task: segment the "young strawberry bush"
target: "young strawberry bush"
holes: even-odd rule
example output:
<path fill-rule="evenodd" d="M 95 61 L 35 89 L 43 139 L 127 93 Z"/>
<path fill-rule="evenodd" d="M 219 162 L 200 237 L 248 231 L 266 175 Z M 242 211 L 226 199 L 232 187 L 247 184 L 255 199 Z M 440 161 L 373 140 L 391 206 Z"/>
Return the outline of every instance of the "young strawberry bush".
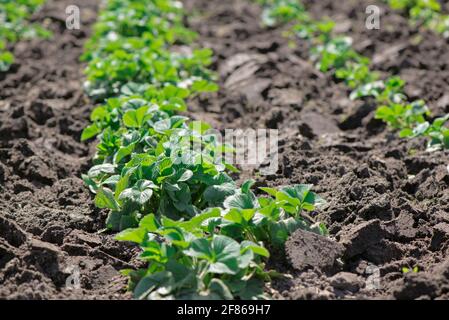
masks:
<path fill-rule="evenodd" d="M 251 189 L 253 181 L 247 181 L 239 187 L 230 175 L 236 168 L 225 161 L 223 155 L 234 151 L 231 147 L 221 143 L 219 135 L 204 122 L 191 120 L 179 113 L 187 110 L 186 99 L 199 93 L 217 90 L 213 73 L 207 69 L 213 53 L 207 49 L 191 50 L 192 41 L 197 35 L 183 26 L 183 10 L 179 2 L 171 0 L 142 1 L 138 0 L 109 0 L 101 13 L 83 58 L 88 64 L 86 71 L 86 90 L 93 100 L 101 103 L 91 113 L 92 124 L 82 132 L 82 141 L 97 137 L 98 143 L 93 167 L 82 177 L 95 196 L 95 204 L 100 208 L 110 209 L 106 225 L 111 231 L 121 231 L 116 239 L 137 243 L 142 248 L 141 259 L 147 262 L 147 267 L 139 270 L 124 270 L 130 279 L 129 287 L 139 299 L 201 298 L 218 299 L 250 299 L 264 298 L 263 282 L 276 273 L 266 271 L 264 267 L 270 248 L 280 248 L 292 232 L 300 228 L 323 234 L 327 232 L 323 225 L 315 222 L 305 213 L 322 204 L 323 200 L 311 190 L 311 185 L 298 185 L 276 189 L 262 188 L 266 195 L 257 197 Z"/>
<path fill-rule="evenodd" d="M 7 49 L 7 45 L 24 39 L 28 39 L 36 37 L 48 37 L 52 34 L 37 24 L 31 24 L 27 22 L 30 17 L 46 0 L 22 0 L 12 1 L 2 0 L 0 3 L 0 72 L 6 72 L 14 61 L 14 56 Z"/>
<path fill-rule="evenodd" d="M 378 74 L 370 70 L 370 60 L 356 52 L 352 47 L 352 41 L 350 37 L 339 36 L 333 34 L 334 23 L 328 20 L 318 21 L 311 18 L 302 4 L 296 0 L 258 0 L 264 7 L 262 20 L 266 26 L 285 23 L 294 24 L 288 31 L 288 36 L 295 35 L 312 43 L 311 57 L 320 71 L 325 72 L 331 72 L 335 78 L 345 82 L 352 91 L 350 95 L 350 99 L 360 99 L 368 97 L 375 98 L 378 104 L 375 117 L 384 121 L 393 129 L 398 130 L 400 136 L 409 138 L 424 137 L 428 138 L 428 151 L 444 148 L 449 148 L 449 129 L 446 125 L 449 119 L 449 115 L 437 118 L 432 117 L 424 101 L 420 100 L 414 101 L 409 101 L 403 90 L 405 82 L 395 75 L 385 80 L 380 80 Z M 417 3 L 423 10 L 434 10 L 435 4 L 431 1 L 411 1 Z M 395 5 L 399 6 L 399 2 L 404 4 L 410 1 L 398 0 Z"/>
<path fill-rule="evenodd" d="M 391 8 L 407 12 L 408 15 L 414 25 L 423 25 L 429 29 L 441 34 L 447 39 L 449 36 L 449 15 L 443 13 L 442 11 L 441 4 L 436 0 L 385 0 Z"/>
<path fill-rule="evenodd" d="M 123 271 L 131 278 L 130 285 L 136 298 L 149 298 L 153 299 L 166 298 L 195 299 L 206 298 L 231 299 L 235 297 L 243 299 L 254 299 L 265 298 L 262 284 L 273 273 L 264 271 L 264 259 L 269 258 L 269 252 L 263 244 L 268 244 L 274 248 L 282 246 L 290 233 L 299 228 L 303 228 L 316 232 L 325 233 L 325 228 L 321 225 L 310 226 L 300 215 L 302 210 L 312 210 L 323 201 L 310 190 L 310 186 L 304 185 L 283 188 L 278 191 L 274 189 L 267 190 L 273 197 L 257 197 L 250 191 L 251 181 L 248 181 L 233 195 L 226 198 L 222 207 L 209 208 L 189 220 L 174 220 L 162 215 L 159 220 L 154 214 L 147 215 L 141 220 L 138 227 L 123 231 L 116 237 L 120 240 L 131 241 L 140 245 L 143 250 L 141 258 L 149 263 L 149 268 Z"/>

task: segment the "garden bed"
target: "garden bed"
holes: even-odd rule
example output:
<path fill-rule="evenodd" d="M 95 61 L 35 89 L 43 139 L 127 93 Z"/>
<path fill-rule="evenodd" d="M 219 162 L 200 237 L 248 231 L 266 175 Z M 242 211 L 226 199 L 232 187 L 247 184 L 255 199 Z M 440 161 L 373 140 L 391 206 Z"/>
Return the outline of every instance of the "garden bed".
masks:
<path fill-rule="evenodd" d="M 273 175 L 256 177 L 256 187 L 274 187 L 304 183 L 314 184 L 314 190 L 328 202 L 316 211 L 315 219 L 325 223 L 329 232 L 328 239 L 299 229 L 285 244 L 285 252 L 272 252 L 266 267 L 289 275 L 273 279 L 264 290 L 275 299 L 386 299 L 449 298 L 449 261 L 447 256 L 449 241 L 449 151 L 426 152 L 426 139 L 401 139 L 374 116 L 376 105 L 371 99 L 353 101 L 348 98 L 351 90 L 328 73 L 321 73 L 310 61 L 309 44 L 296 38 L 294 48 L 283 35 L 286 27 L 262 27 L 260 6 L 251 1 L 184 0 L 188 26 L 199 33 L 196 45 L 214 50 L 212 69 L 218 73 L 219 92 L 200 95 L 189 100 L 187 115 L 196 120 L 206 121 L 219 130 L 245 128 L 279 129 L 279 171 Z M 52 39 L 17 43 L 13 50 L 16 60 L 10 71 L 0 76 L 0 294 L 1 298 L 44 299 L 76 298 L 83 299 L 113 299 L 132 298 L 126 291 L 126 278 L 120 275 L 119 270 L 143 266 L 137 259 L 139 249 L 129 243 L 116 241 L 112 232 L 98 232 L 105 228 L 106 210 L 95 208 L 93 199 L 80 177 L 89 170 L 95 149 L 94 142 L 80 142 L 81 131 L 88 125 L 93 104 L 82 88 L 84 65 L 78 61 L 98 10 L 98 2 L 80 1 L 82 28 L 78 31 L 65 30 L 65 12 L 68 1 L 49 1 L 35 17 L 36 21 L 46 21 L 54 35 Z M 329 1 L 303 1 L 308 11 L 317 18 L 328 16 L 337 22 L 336 30 L 353 38 L 354 49 L 373 59 L 372 67 L 384 74 L 397 74 L 408 82 L 404 90 L 408 97 L 425 99 L 434 116 L 443 116 L 449 112 L 447 41 L 438 34 L 413 28 L 404 16 L 379 2 L 382 12 L 381 30 L 366 30 L 365 25 L 365 9 L 370 1 L 347 1 L 343 5 Z M 67 285 L 66 281 L 78 269 L 80 276 L 80 290 Z M 244 170 L 237 176 L 239 183 L 256 176 L 254 171 Z"/>

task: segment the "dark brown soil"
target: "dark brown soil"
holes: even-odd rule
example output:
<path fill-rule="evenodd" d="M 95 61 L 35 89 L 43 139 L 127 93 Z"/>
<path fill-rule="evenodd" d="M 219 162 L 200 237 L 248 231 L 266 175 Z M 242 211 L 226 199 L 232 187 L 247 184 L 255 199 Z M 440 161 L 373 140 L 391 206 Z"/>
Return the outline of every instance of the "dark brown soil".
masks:
<path fill-rule="evenodd" d="M 52 298 L 109 299 L 126 297 L 124 288 L 126 283 L 118 271 L 128 265 L 134 252 L 123 244 L 114 241 L 112 236 L 96 233 L 103 228 L 104 214 L 95 209 L 88 191 L 79 176 L 88 168 L 91 151 L 88 145 L 79 142 L 80 133 L 87 124 L 91 105 L 82 90 L 82 74 L 83 66 L 79 61 L 84 42 L 89 35 L 90 27 L 95 20 L 99 1 L 86 0 L 76 1 L 81 10 L 82 30 L 68 30 L 65 26 L 65 9 L 72 1 L 61 0 L 48 2 L 34 19 L 49 26 L 55 36 L 49 41 L 36 40 L 17 44 L 14 49 L 16 63 L 7 74 L 0 75 L 0 298 L 17 299 L 47 299 Z M 78 272 L 81 290 L 75 284 Z"/>
<path fill-rule="evenodd" d="M 260 9 L 249 1 L 230 1 L 188 0 L 188 6 L 193 14 L 189 20 L 193 28 L 199 31 L 202 46 L 213 48 L 216 54 L 215 66 L 219 75 L 222 89 L 216 96 L 200 98 L 193 102 L 193 115 L 211 122 L 218 128 L 279 128 L 280 142 L 280 169 L 276 175 L 259 178 L 258 185 L 267 184 L 271 186 L 298 183 L 310 183 L 329 202 L 318 214 L 317 219 L 325 221 L 330 231 L 331 242 L 298 230 L 287 243 L 285 255 L 276 255 L 270 266 L 291 275 L 273 283 L 271 288 L 276 298 L 299 299 L 384 299 L 449 298 L 448 256 L 449 236 L 449 189 L 448 152 L 425 153 L 425 140 L 402 141 L 372 116 L 375 106 L 371 101 L 350 102 L 346 86 L 335 82 L 330 75 L 317 72 L 309 60 L 309 49 L 306 43 L 297 40 L 295 49 L 290 48 L 280 29 L 263 30 L 260 26 Z M 324 1 L 305 1 L 308 9 L 317 17 L 330 16 L 338 22 L 337 30 L 354 38 L 355 48 L 374 60 L 373 67 L 385 73 L 396 73 L 409 82 L 405 92 L 412 98 L 425 97 L 435 116 L 449 112 L 449 102 L 446 92 L 449 60 L 442 54 L 448 52 L 448 42 L 430 32 L 419 33 L 408 24 L 406 19 L 376 1 L 383 11 L 380 30 L 368 31 L 365 27 L 365 9 L 372 1 L 350 1 L 340 2 Z M 402 273 L 402 267 L 419 268 L 419 273 Z M 243 172 L 242 178 L 253 176 L 252 172 Z"/>
<path fill-rule="evenodd" d="M 266 289 L 279 299 L 408 299 L 449 298 L 449 191 L 448 152 L 425 153 L 425 142 L 400 140 L 372 115 L 375 107 L 372 101 L 349 101 L 347 88 L 329 75 L 318 72 L 308 59 L 309 46 L 298 40 L 294 49 L 282 35 L 283 28 L 265 29 L 260 26 L 260 8 L 250 1 L 184 0 L 189 13 L 188 24 L 199 32 L 199 46 L 212 48 L 215 53 L 214 67 L 219 75 L 220 92 L 192 99 L 189 113 L 195 118 L 206 120 L 217 128 L 265 128 L 280 129 L 280 167 L 276 175 L 259 177 L 257 185 L 275 186 L 298 183 L 314 183 L 315 190 L 327 200 L 327 205 L 317 212 L 316 219 L 326 222 L 330 232 L 329 239 L 298 230 L 287 242 L 285 253 L 275 253 L 268 266 L 289 275 L 274 282 Z M 105 213 L 95 209 L 90 196 L 79 177 L 87 170 L 94 146 L 78 142 L 80 134 L 87 123 L 91 104 L 82 91 L 82 66 L 78 59 L 95 17 L 99 1 L 83 0 L 76 2 L 82 11 L 82 30 L 76 31 L 65 30 L 65 7 L 71 3 L 67 0 L 49 1 L 35 19 L 47 22 L 55 34 L 53 39 L 16 44 L 14 50 L 17 62 L 10 72 L 0 76 L 0 298 L 18 299 L 59 298 L 102 299 L 129 298 L 125 291 L 125 280 L 117 271 L 135 264 L 136 249 L 114 241 L 112 235 L 97 232 L 104 227 Z M 338 30 L 353 37 L 356 48 L 373 59 L 373 66 L 385 73 L 397 73 L 408 81 L 407 94 L 411 97 L 424 97 L 436 116 L 449 112 L 449 97 L 446 92 L 449 76 L 448 43 L 434 34 L 413 29 L 399 13 L 391 11 L 379 1 L 303 1 L 317 18 L 327 14 L 338 22 Z M 365 7 L 370 4 L 379 5 L 383 11 L 380 30 L 365 30 Z M 67 276 L 74 275 L 73 267 L 80 271 L 80 290 L 66 285 Z M 418 267 L 419 272 L 403 274 L 402 267 Z M 240 179 L 251 177 L 255 174 L 249 170 L 241 172 Z"/>

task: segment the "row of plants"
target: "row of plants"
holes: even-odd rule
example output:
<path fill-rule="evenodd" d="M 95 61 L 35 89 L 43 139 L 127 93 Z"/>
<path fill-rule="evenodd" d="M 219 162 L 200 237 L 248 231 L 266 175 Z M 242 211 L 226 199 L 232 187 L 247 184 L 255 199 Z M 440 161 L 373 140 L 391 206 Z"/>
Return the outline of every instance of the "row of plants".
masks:
<path fill-rule="evenodd" d="M 278 188 L 260 188 L 265 195 L 258 196 L 251 190 L 254 180 L 247 181 L 239 186 L 231 176 L 238 169 L 224 159 L 223 154 L 235 152 L 230 146 L 221 143 L 219 135 L 207 123 L 192 120 L 182 114 L 187 108 L 187 99 L 201 93 L 216 91 L 215 76 L 208 68 L 211 63 L 212 52 L 208 49 L 192 49 L 196 34 L 183 25 L 184 12 L 180 2 L 171 0 L 108 0 L 101 12 L 82 59 L 87 62 L 85 88 L 90 97 L 101 104 L 91 112 L 91 125 L 82 132 L 82 141 L 97 137 L 98 143 L 92 167 L 82 178 L 95 195 L 95 206 L 110 210 L 106 225 L 111 231 L 119 231 L 117 239 L 136 243 L 142 250 L 140 258 L 147 263 L 146 268 L 122 271 L 129 276 L 129 288 L 137 299 L 234 299 L 252 299 L 265 298 L 263 282 L 278 274 L 264 269 L 271 248 L 279 249 L 291 233 L 300 228 L 326 235 L 324 224 L 316 223 L 306 214 L 325 202 L 312 191 L 310 185 L 296 185 Z"/>
<path fill-rule="evenodd" d="M 377 106 L 375 117 L 384 121 L 390 128 L 399 131 L 399 136 L 408 138 L 423 137 L 428 138 L 428 151 L 449 148 L 449 129 L 445 125 L 449 119 L 449 114 L 442 117 L 433 117 L 424 100 L 410 101 L 404 92 L 405 81 L 397 76 L 392 76 L 386 79 L 380 79 L 379 74 L 370 69 L 370 59 L 356 52 L 352 47 L 352 39 L 346 36 L 333 34 L 334 22 L 328 19 L 319 21 L 312 18 L 299 0 L 257 0 L 264 8 L 262 18 L 264 25 L 269 27 L 281 24 L 291 24 L 286 36 L 295 36 L 308 41 L 311 45 L 311 51 L 310 55 L 319 70 L 323 72 L 331 72 L 336 79 L 344 82 L 351 89 L 350 98 L 354 100 L 358 99 L 375 98 Z"/>
<path fill-rule="evenodd" d="M 45 1 L 46 0 L 18 0 L 14 1 L 4 0 L 0 0 L 0 72 L 7 72 L 14 61 L 14 56 L 8 49 L 8 45 L 21 40 L 31 39 L 36 37 L 47 38 L 51 36 L 51 32 L 39 25 L 30 23 L 28 21 L 32 14 L 38 10 Z"/>
<path fill-rule="evenodd" d="M 442 12 L 442 7 L 438 0 L 383 0 L 393 9 L 402 11 L 407 13 L 408 17 L 410 18 L 413 25 L 418 26 L 422 25 L 423 26 L 442 35 L 446 38 L 449 38 L 449 15 Z"/>

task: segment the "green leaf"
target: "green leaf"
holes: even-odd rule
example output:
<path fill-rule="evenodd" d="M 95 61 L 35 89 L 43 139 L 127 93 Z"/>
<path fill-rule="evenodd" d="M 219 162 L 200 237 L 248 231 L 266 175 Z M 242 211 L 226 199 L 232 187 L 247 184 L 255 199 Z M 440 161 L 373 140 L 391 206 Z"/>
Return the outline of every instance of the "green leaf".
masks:
<path fill-rule="evenodd" d="M 299 185 L 289 186 L 281 188 L 281 192 L 284 193 L 290 197 L 298 200 L 302 203 L 309 192 L 312 186 L 313 185 Z"/>
<path fill-rule="evenodd" d="M 178 180 L 178 182 L 182 182 L 190 180 L 191 177 L 192 179 L 193 173 L 191 170 L 185 170 L 181 177 Z"/>
<path fill-rule="evenodd" d="M 212 279 L 209 285 L 209 291 L 216 294 L 221 298 L 225 300 L 233 300 L 233 296 L 230 289 L 226 286 L 224 282 L 219 279 L 213 278 L 215 279 Z"/>
<path fill-rule="evenodd" d="M 136 110 L 129 110 L 124 114 L 123 119 L 125 126 L 133 128 L 138 128 L 142 126 L 145 120 L 145 116 L 147 111 L 148 111 L 148 107 L 147 106 L 143 106 Z"/>
<path fill-rule="evenodd" d="M 230 283 L 229 286 L 238 289 L 236 294 L 240 299 L 247 300 L 255 300 L 268 299 L 264 294 L 264 289 L 263 281 L 259 279 L 253 277 L 248 281 L 244 281 L 238 280 Z"/>
<path fill-rule="evenodd" d="M 102 174 L 114 174 L 115 172 L 116 166 L 112 164 L 106 163 L 105 164 L 97 165 L 92 167 L 88 172 L 88 176 L 91 178 L 95 178 L 101 175 Z"/>
<path fill-rule="evenodd" d="M 404 128 L 406 129 L 402 129 L 399 134 L 400 135 L 398 136 L 402 138 L 409 137 L 413 136 L 413 130 L 408 128 Z"/>
<path fill-rule="evenodd" d="M 13 63 L 14 61 L 14 57 L 12 54 L 12 53 L 5 51 L 7 52 L 1 52 L 1 49 L 4 49 L 2 48 L 0 48 L 0 72 L 4 72 L 8 71 L 10 67 Z M 0 42 L 1 44 L 1 40 L 0 38 Z"/>
<path fill-rule="evenodd" d="M 159 188 L 150 180 L 139 180 L 133 187 L 125 189 L 121 192 L 119 196 L 119 200 L 128 200 L 132 202 L 137 203 L 140 205 L 143 205 L 148 202 L 151 198 L 153 194 L 153 189 Z"/>
<path fill-rule="evenodd" d="M 139 127 L 139 124 L 137 120 L 136 111 L 134 110 L 129 110 L 124 114 L 123 119 L 124 124 L 128 127 L 135 128 Z"/>
<path fill-rule="evenodd" d="M 164 288 L 169 292 L 171 291 L 171 288 L 174 284 L 174 280 L 173 276 L 170 272 L 166 271 L 162 271 L 145 277 L 141 279 L 135 288 L 134 293 L 134 298 L 141 300 L 147 298 L 149 294 L 157 288 L 159 289 Z"/>
<path fill-rule="evenodd" d="M 224 200 L 224 207 L 226 208 L 230 208 L 249 209 L 256 208 L 257 204 L 253 198 L 250 195 L 246 194 L 238 194 L 230 196 Z"/>
<path fill-rule="evenodd" d="M 239 267 L 237 258 L 231 258 L 229 259 L 223 260 L 212 263 L 209 267 L 209 271 L 210 273 L 223 274 L 229 274 L 233 275 L 237 273 Z"/>
<path fill-rule="evenodd" d="M 233 264 L 232 260 L 238 258 L 240 254 L 240 246 L 237 241 L 236 241 L 231 238 L 225 236 L 217 235 L 213 237 L 212 244 L 213 252 L 215 257 L 215 261 L 223 263 L 229 268 Z M 234 274 L 237 270 L 235 269 L 231 270 Z"/>
<path fill-rule="evenodd" d="M 82 179 L 84 182 L 89 188 L 92 193 L 96 193 L 97 189 L 99 188 L 99 184 L 97 183 L 92 179 L 88 176 L 83 174 L 82 177 Z"/>
<path fill-rule="evenodd" d="M 81 137 L 81 141 L 85 141 L 95 136 L 101 132 L 101 130 L 95 123 L 85 128 L 82 133 Z"/>
<path fill-rule="evenodd" d="M 433 121 L 432 126 L 435 128 L 441 128 L 449 119 L 449 114 L 445 116 L 437 118 Z"/>
<path fill-rule="evenodd" d="M 255 184 L 255 180 L 251 179 L 246 181 L 242 184 L 241 189 L 242 193 L 247 194 L 249 192 L 251 187 Z"/>
<path fill-rule="evenodd" d="M 201 92 L 216 92 L 218 89 L 218 85 L 212 82 L 210 82 L 206 80 L 197 80 L 192 84 L 191 89 L 192 91 Z"/>
<path fill-rule="evenodd" d="M 127 229 L 121 232 L 115 236 L 115 239 L 121 241 L 128 241 L 133 242 L 139 244 L 143 243 L 146 237 L 147 233 L 145 229 L 141 228 L 130 228 L 132 229 Z"/>
<path fill-rule="evenodd" d="M 114 188 L 118 182 L 120 178 L 120 176 L 118 175 L 114 175 L 109 177 L 101 183 L 103 184 L 101 185 L 108 185 L 110 187 Z"/>
<path fill-rule="evenodd" d="M 241 253 L 239 257 L 238 258 L 238 266 L 240 269 L 244 269 L 248 268 L 250 264 L 254 259 L 254 254 L 252 250 L 241 250 Z"/>
<path fill-rule="evenodd" d="M 229 196 L 233 195 L 235 193 L 236 189 L 235 183 L 231 182 L 233 183 L 225 183 L 217 185 L 212 185 L 206 188 L 203 194 L 204 199 L 208 202 L 209 206 L 219 206 L 223 205 L 224 200 Z"/>
<path fill-rule="evenodd" d="M 154 232 L 158 230 L 159 228 L 159 224 L 156 219 L 154 214 L 150 214 L 145 216 L 140 220 L 139 227 L 144 229 L 148 232 Z"/>
<path fill-rule="evenodd" d="M 269 258 L 270 255 L 268 250 L 262 246 L 250 241 L 243 241 L 241 244 L 242 250 L 245 251 L 250 250 L 256 254 L 257 254 L 264 257 Z"/>
<path fill-rule="evenodd" d="M 254 209 L 244 209 L 232 208 L 225 214 L 224 219 L 225 219 L 232 222 L 245 225 L 252 219 L 256 212 L 256 210 Z"/>
<path fill-rule="evenodd" d="M 135 145 L 134 143 L 127 146 L 121 146 L 117 152 L 114 156 L 114 163 L 118 163 L 125 157 L 129 155 L 133 152 L 134 149 L 136 144 Z"/>
<path fill-rule="evenodd" d="M 274 197 L 276 197 L 276 195 L 278 191 L 277 189 L 273 188 L 264 187 L 260 187 L 259 189 L 265 192 Z"/>
<path fill-rule="evenodd" d="M 106 188 L 99 188 L 95 197 L 95 203 L 98 208 L 108 208 L 114 210 L 118 210 L 119 206 L 114 197 L 113 193 L 110 189 Z"/>
<path fill-rule="evenodd" d="M 181 222 L 180 225 L 182 227 L 187 231 L 192 231 L 196 228 L 197 228 L 201 227 L 202 223 L 207 220 L 213 218 L 220 217 L 221 213 L 219 208 L 212 208 L 200 214 L 185 222 Z"/>
<path fill-rule="evenodd" d="M 212 260 L 213 256 L 211 247 L 207 239 L 204 238 L 200 238 L 193 241 L 189 249 L 184 251 L 185 254 L 192 257 L 195 257 L 208 260 Z"/>
<path fill-rule="evenodd" d="M 116 200 L 118 200 L 120 195 L 124 189 L 125 190 L 128 186 L 129 180 L 129 174 L 125 174 L 123 177 L 122 176 L 118 182 L 117 182 L 114 195 Z"/>
<path fill-rule="evenodd" d="M 226 274 L 235 274 L 239 271 L 238 262 L 238 258 L 240 255 L 240 246 L 236 241 L 226 236 L 217 235 L 212 238 L 212 243 L 202 237 L 191 242 L 190 249 L 183 251 L 186 255 L 209 261 L 209 273 Z"/>

